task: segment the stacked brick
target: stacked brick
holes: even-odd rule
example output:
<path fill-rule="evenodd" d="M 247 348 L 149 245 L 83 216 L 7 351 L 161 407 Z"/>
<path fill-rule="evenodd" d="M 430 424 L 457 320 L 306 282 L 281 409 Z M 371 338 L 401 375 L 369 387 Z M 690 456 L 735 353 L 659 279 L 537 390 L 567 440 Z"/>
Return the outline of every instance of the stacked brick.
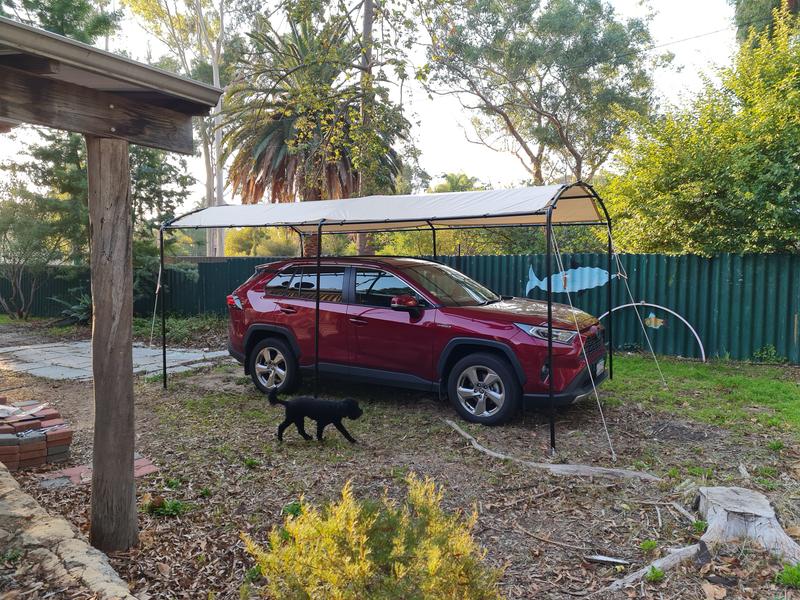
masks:
<path fill-rule="evenodd" d="M 27 415 L 14 415 L 0 418 L 0 461 L 11 471 L 38 467 L 46 464 L 65 462 L 69 457 L 69 450 L 73 435 L 72 429 L 68 427 L 56 409 L 45 407 Z M 34 401 L 11 403 L 25 413 L 42 404 Z M 0 397 L 0 404 L 6 404 L 5 399 Z"/>

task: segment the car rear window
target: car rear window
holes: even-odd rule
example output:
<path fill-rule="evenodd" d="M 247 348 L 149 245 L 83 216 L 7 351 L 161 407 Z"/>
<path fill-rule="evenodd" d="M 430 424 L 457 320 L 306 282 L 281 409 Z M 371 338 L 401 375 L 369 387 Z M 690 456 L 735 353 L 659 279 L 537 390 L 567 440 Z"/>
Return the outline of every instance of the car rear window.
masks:
<path fill-rule="evenodd" d="M 288 267 L 276 275 L 265 286 L 265 295 L 316 300 L 316 288 L 317 270 L 315 266 L 306 266 Z M 320 300 L 326 302 L 342 302 L 342 295 L 344 276 L 344 266 L 326 266 L 320 268 Z"/>

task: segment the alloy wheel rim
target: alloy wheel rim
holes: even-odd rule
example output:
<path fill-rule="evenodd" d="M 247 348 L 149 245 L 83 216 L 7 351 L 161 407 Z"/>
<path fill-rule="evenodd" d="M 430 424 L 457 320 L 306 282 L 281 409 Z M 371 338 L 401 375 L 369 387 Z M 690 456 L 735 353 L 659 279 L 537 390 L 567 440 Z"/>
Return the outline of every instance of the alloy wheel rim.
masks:
<path fill-rule="evenodd" d="M 286 360 L 282 353 L 277 349 L 273 347 L 264 347 L 256 357 L 255 366 L 256 375 L 259 381 L 265 388 L 270 389 L 279 387 L 286 380 L 287 367 Z"/>
<path fill-rule="evenodd" d="M 505 390 L 502 380 L 496 372 L 489 367 L 478 365 L 468 367 L 462 371 L 458 378 L 456 391 L 461 406 L 471 414 L 477 417 L 489 417 L 495 415 L 503 406 L 505 399 Z"/>

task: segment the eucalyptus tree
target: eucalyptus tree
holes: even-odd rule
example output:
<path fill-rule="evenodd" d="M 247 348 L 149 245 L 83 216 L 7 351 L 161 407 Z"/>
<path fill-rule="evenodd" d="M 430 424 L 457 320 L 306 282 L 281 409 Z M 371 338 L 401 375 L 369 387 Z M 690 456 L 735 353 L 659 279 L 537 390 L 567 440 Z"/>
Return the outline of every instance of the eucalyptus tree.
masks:
<path fill-rule="evenodd" d="M 729 0 L 735 10 L 735 22 L 737 30 L 737 38 L 740 43 L 746 41 L 751 33 L 758 34 L 766 30 L 772 31 L 774 24 L 774 10 L 784 7 L 793 14 L 797 14 L 800 10 L 800 0 Z"/>
<path fill-rule="evenodd" d="M 347 198 L 359 191 L 359 175 L 367 168 L 376 186 L 385 191 L 394 191 L 396 180 L 401 171 L 401 161 L 394 146 L 398 139 L 405 137 L 409 124 L 379 81 L 374 81 L 369 92 L 374 99 L 367 124 L 363 120 L 362 100 L 364 91 L 358 75 L 363 66 L 359 61 L 361 49 L 348 13 L 317 11 L 308 12 L 285 10 L 285 28 L 279 32 L 268 18 L 257 18 L 237 81 L 231 85 L 227 96 L 224 141 L 226 156 L 232 155 L 228 178 L 234 192 L 240 194 L 244 203 L 257 203 L 266 195 L 271 202 Z M 310 235 L 306 239 L 308 251 L 315 251 L 316 239 Z"/>
<path fill-rule="evenodd" d="M 653 86 L 650 69 L 654 62 L 647 53 L 652 41 L 645 19 L 620 20 L 609 3 L 599 0 L 432 0 L 421 4 L 420 15 L 429 35 L 428 62 L 419 74 L 431 92 L 456 96 L 474 115 L 475 132 L 480 142 L 494 149 L 514 152 L 530 173 L 535 184 L 561 176 L 590 181 L 612 152 L 614 138 L 624 129 L 628 112 L 647 113 L 653 102 Z"/>

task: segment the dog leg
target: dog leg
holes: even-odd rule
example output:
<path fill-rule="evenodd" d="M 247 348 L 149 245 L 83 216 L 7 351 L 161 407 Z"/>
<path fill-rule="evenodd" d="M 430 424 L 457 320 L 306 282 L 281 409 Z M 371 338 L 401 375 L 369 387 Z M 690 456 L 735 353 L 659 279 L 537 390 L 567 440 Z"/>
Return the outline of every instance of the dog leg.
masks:
<path fill-rule="evenodd" d="M 306 432 L 304 428 L 304 418 L 295 421 L 298 432 L 305 440 L 311 440 L 314 438 Z"/>
<path fill-rule="evenodd" d="M 278 440 L 282 442 L 283 440 L 283 434 L 286 428 L 291 424 L 291 420 L 284 420 L 280 425 L 279 423 L 277 434 Z"/>
<path fill-rule="evenodd" d="M 349 433 L 344 426 L 340 421 L 335 421 L 334 425 L 342 434 L 349 442 L 354 443 L 358 443 Z"/>
<path fill-rule="evenodd" d="M 323 441 L 323 431 L 327 424 L 319 421 L 317 423 L 317 440 L 322 441 Z"/>

